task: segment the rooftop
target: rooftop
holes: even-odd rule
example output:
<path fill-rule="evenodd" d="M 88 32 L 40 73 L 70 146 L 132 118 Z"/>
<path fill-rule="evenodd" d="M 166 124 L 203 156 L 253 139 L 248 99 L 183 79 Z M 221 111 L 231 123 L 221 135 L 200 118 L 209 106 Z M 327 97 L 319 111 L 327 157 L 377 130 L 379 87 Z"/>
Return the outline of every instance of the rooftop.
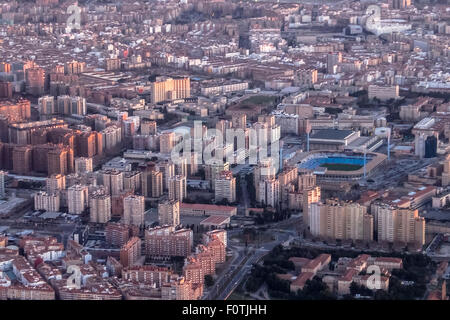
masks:
<path fill-rule="evenodd" d="M 201 225 L 222 225 L 230 223 L 230 218 L 229 216 L 213 215 L 205 219 L 200 222 Z"/>
<path fill-rule="evenodd" d="M 350 130 L 328 129 L 322 129 L 317 131 L 311 135 L 310 139 L 321 139 L 338 140 L 342 140 L 346 139 L 351 136 L 355 132 L 351 130 Z"/>

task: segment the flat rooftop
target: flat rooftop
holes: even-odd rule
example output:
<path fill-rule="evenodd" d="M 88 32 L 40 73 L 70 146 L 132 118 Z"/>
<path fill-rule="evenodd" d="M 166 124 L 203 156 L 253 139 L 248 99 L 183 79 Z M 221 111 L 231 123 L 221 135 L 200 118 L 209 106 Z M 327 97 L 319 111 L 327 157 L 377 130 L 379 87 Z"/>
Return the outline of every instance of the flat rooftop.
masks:
<path fill-rule="evenodd" d="M 61 214 L 61 212 L 46 212 L 42 214 L 38 217 L 40 218 L 43 219 L 54 219 L 58 218 Z"/>
<path fill-rule="evenodd" d="M 212 215 L 205 219 L 200 222 L 201 225 L 214 225 L 218 226 L 231 223 L 230 222 L 230 217 L 228 216 L 216 215 Z"/>
<path fill-rule="evenodd" d="M 349 137 L 353 134 L 354 134 L 354 131 L 350 130 L 329 129 L 320 129 L 322 130 L 318 130 L 310 136 L 310 139 L 322 139 L 339 140 L 343 140 Z"/>

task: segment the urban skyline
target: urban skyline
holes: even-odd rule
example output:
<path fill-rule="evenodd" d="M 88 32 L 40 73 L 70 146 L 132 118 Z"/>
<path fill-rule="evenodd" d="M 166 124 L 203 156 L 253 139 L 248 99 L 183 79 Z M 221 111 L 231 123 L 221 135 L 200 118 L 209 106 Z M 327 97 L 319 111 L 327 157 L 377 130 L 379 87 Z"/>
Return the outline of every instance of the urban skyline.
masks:
<path fill-rule="evenodd" d="M 319 1 L 165 0 L 62 0 L 0 1 L 0 300 L 251 300 L 258 303 L 273 300 L 449 300 L 450 253 L 450 0 L 323 0 Z M 267 312 L 263 309 L 223 309 L 227 314 Z M 212 315 L 219 310 L 206 308 L 204 312 Z M 186 314 L 195 314 L 190 304 Z"/>

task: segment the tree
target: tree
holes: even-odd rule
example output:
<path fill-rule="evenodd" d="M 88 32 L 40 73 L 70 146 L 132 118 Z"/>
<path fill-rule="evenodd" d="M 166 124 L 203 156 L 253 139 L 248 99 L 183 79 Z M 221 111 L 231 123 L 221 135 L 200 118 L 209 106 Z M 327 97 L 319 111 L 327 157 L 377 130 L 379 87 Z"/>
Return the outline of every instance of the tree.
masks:
<path fill-rule="evenodd" d="M 212 276 L 210 275 L 206 275 L 204 276 L 205 284 L 207 287 L 211 287 L 214 283 L 214 280 Z"/>
<path fill-rule="evenodd" d="M 258 277 L 250 276 L 246 282 L 245 287 L 246 290 L 252 292 L 254 292 L 260 288 L 260 287 L 263 283 L 263 279 Z"/>
<path fill-rule="evenodd" d="M 359 294 L 362 296 L 372 296 L 373 294 L 372 290 L 368 289 L 368 288 L 358 284 L 354 282 L 352 282 L 350 286 L 350 292 L 353 296 L 357 294 Z"/>
<path fill-rule="evenodd" d="M 331 300 L 336 299 L 336 296 L 328 290 L 328 288 L 326 284 L 322 282 L 322 280 L 316 276 L 311 280 L 307 280 L 307 281 L 303 290 L 298 290 L 296 298 L 300 300 Z"/>
<path fill-rule="evenodd" d="M 280 291 L 285 293 L 289 293 L 290 291 L 290 285 L 289 281 L 280 279 L 274 274 L 276 273 L 271 273 L 265 280 L 267 284 L 269 289 L 276 291 Z"/>

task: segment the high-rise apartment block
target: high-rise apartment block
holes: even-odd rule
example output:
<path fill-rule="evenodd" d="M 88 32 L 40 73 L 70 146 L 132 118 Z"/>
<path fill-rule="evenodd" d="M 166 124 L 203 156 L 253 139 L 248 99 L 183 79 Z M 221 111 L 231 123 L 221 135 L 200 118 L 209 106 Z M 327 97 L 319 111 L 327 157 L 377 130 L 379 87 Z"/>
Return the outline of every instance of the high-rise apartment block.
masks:
<path fill-rule="evenodd" d="M 289 191 L 295 190 L 295 186 L 297 183 L 298 172 L 298 168 L 294 166 L 286 166 L 283 170 L 278 176 L 278 179 L 280 187 L 280 200 L 282 207 L 284 207 L 288 206 L 288 197 Z"/>
<path fill-rule="evenodd" d="M 146 170 L 142 173 L 141 180 L 141 188 L 142 194 L 146 197 L 155 198 L 159 198 L 163 193 L 163 173 L 159 171 L 153 170 Z"/>
<path fill-rule="evenodd" d="M 106 188 L 109 194 L 114 196 L 120 194 L 123 190 L 123 172 L 118 170 L 110 169 L 112 170 L 104 170 L 101 172 L 103 184 Z"/>
<path fill-rule="evenodd" d="M 58 96 L 56 106 L 58 114 L 63 115 L 73 115 L 71 114 L 80 115 L 87 115 L 86 99 L 82 97 L 74 97 L 65 95 L 63 96 Z"/>
<path fill-rule="evenodd" d="M 175 162 L 177 162 L 175 166 L 175 173 L 178 175 L 187 176 L 188 174 L 188 167 L 189 157 L 187 156 L 182 156 Z"/>
<path fill-rule="evenodd" d="M 259 182 L 258 186 L 258 192 L 256 196 L 257 201 L 266 206 L 269 206 L 275 208 L 279 205 L 280 197 L 280 184 L 278 179 L 266 179 Z"/>
<path fill-rule="evenodd" d="M 298 189 L 301 191 L 308 189 L 309 189 L 316 186 L 316 175 L 310 172 L 303 172 L 298 175 Z"/>
<path fill-rule="evenodd" d="M 0 62 L 0 72 L 9 73 L 11 72 L 11 64 L 6 62 Z"/>
<path fill-rule="evenodd" d="M 123 174 L 123 186 L 124 190 L 129 190 L 133 192 L 142 190 L 141 189 L 141 176 L 142 176 L 141 172 L 137 171 L 125 171 Z"/>
<path fill-rule="evenodd" d="M 337 72 L 337 67 L 341 62 L 342 64 L 342 53 L 340 52 L 336 52 L 338 53 L 329 53 L 327 56 L 327 73 L 329 74 L 333 74 Z"/>
<path fill-rule="evenodd" d="M 65 63 L 64 68 L 64 73 L 67 74 L 78 74 L 84 72 L 85 64 L 85 62 L 81 62 L 73 60 L 69 62 L 67 62 Z"/>
<path fill-rule="evenodd" d="M 122 130 L 120 126 L 115 125 L 111 125 L 101 131 L 102 141 L 102 145 L 105 150 L 110 150 L 116 147 L 122 143 Z"/>
<path fill-rule="evenodd" d="M 25 74 L 25 80 L 26 92 L 30 94 L 35 96 L 39 96 L 43 94 L 45 89 L 45 71 L 43 68 L 37 67 L 34 67 L 26 69 Z"/>
<path fill-rule="evenodd" d="M 13 96 L 13 87 L 12 82 L 6 81 L 0 81 L 0 98 L 4 98 L 11 99 Z"/>
<path fill-rule="evenodd" d="M 425 242 L 425 221 L 423 217 L 419 217 L 418 210 L 404 209 L 394 207 L 388 205 L 384 206 L 381 206 L 377 212 L 377 225 L 378 241 L 410 243 L 415 243 L 422 246 Z"/>
<path fill-rule="evenodd" d="M 68 212 L 71 214 L 81 214 L 88 207 L 89 199 L 88 186 L 76 184 L 68 188 Z"/>
<path fill-rule="evenodd" d="M 219 161 L 211 160 L 204 166 L 205 174 L 205 180 L 209 180 L 211 184 L 212 189 L 216 188 L 215 187 L 215 181 L 218 175 L 223 171 L 229 171 L 230 165 L 228 162 Z"/>
<path fill-rule="evenodd" d="M 98 191 L 90 195 L 89 202 L 90 200 L 90 222 L 95 223 L 107 223 L 111 218 L 111 197 L 103 192 Z"/>
<path fill-rule="evenodd" d="M 55 98 L 52 96 L 43 96 L 38 99 L 38 108 L 41 119 L 46 119 L 52 116 L 57 113 L 56 103 L 55 102 Z"/>
<path fill-rule="evenodd" d="M 310 204 L 314 203 L 315 202 L 320 202 L 321 198 L 321 188 L 317 186 L 318 187 L 314 187 L 307 189 L 306 189 L 301 192 L 302 198 L 302 206 L 303 214 L 302 219 L 303 217 L 303 222 L 305 225 L 309 225 L 309 218 L 310 214 L 309 212 Z"/>
<path fill-rule="evenodd" d="M 228 120 L 220 120 L 216 122 L 216 129 L 222 137 L 222 141 L 219 141 L 220 143 L 221 144 L 225 142 L 226 140 L 226 134 L 228 130 L 232 128 L 232 122 Z"/>
<path fill-rule="evenodd" d="M 102 154 L 104 145 L 103 141 L 105 138 L 102 133 L 91 131 L 89 132 L 84 132 L 77 134 L 76 139 L 76 157 L 82 157 L 91 158 L 97 155 Z"/>
<path fill-rule="evenodd" d="M 215 179 L 215 202 L 225 199 L 230 203 L 234 203 L 236 200 L 236 179 L 233 175 L 231 171 L 222 171 Z"/>
<path fill-rule="evenodd" d="M 123 217 L 124 210 L 124 206 L 123 202 L 126 197 L 134 194 L 135 193 L 129 190 L 126 190 L 119 194 L 120 195 L 111 196 L 112 206 L 112 216 L 117 217 Z"/>
<path fill-rule="evenodd" d="M 158 204 L 158 210 L 159 224 L 162 226 L 166 225 L 173 226 L 177 227 L 180 223 L 180 202 L 177 200 L 165 200 L 167 201 L 163 201 Z"/>
<path fill-rule="evenodd" d="M 70 173 L 74 171 L 74 155 L 73 151 L 70 147 L 64 146 L 57 146 L 48 152 L 47 157 L 47 169 L 48 175 L 56 174 L 60 174 L 65 175 Z"/>
<path fill-rule="evenodd" d="M 28 122 L 13 123 L 9 125 L 9 139 L 10 143 L 19 144 L 19 145 L 36 144 L 36 141 L 41 141 L 41 144 L 47 143 L 47 137 L 50 143 L 57 144 L 65 142 L 57 139 L 53 139 L 54 137 L 59 135 L 59 130 L 55 129 L 62 129 L 68 126 L 66 125 L 63 120 L 53 119 L 48 120 Z M 56 135 L 52 134 L 53 130 Z M 61 130 L 62 132 L 67 131 L 65 130 Z"/>
<path fill-rule="evenodd" d="M 261 160 L 258 164 L 254 169 L 253 175 L 254 181 L 253 181 L 256 193 L 256 201 L 260 203 L 266 203 L 266 190 L 264 180 L 275 180 L 276 175 L 275 168 L 271 160 L 266 158 L 265 160 Z"/>
<path fill-rule="evenodd" d="M 46 179 L 46 189 L 47 193 L 56 193 L 66 188 L 66 178 L 64 175 L 58 174 L 54 174 L 52 175 Z"/>
<path fill-rule="evenodd" d="M 92 158 L 80 157 L 76 158 L 75 159 L 75 173 L 81 174 L 84 173 L 92 172 L 93 170 L 93 163 Z"/>
<path fill-rule="evenodd" d="M 144 135 L 156 135 L 157 133 L 157 126 L 156 121 L 148 120 L 143 120 L 141 123 L 141 128 L 140 126 L 141 134 Z"/>
<path fill-rule="evenodd" d="M 187 194 L 187 188 L 186 177 L 184 176 L 177 175 L 172 177 L 169 180 L 169 191 L 168 193 L 169 199 L 183 201 Z"/>
<path fill-rule="evenodd" d="M 175 164 L 170 160 L 165 160 L 167 161 L 162 161 L 157 163 L 157 169 L 163 173 L 163 188 L 164 190 L 168 190 L 169 183 L 169 179 L 174 176 L 175 176 Z"/>
<path fill-rule="evenodd" d="M 124 206 L 124 212 L 123 219 L 124 223 L 128 225 L 132 225 L 140 227 L 144 225 L 145 201 L 143 196 L 132 195 L 125 197 L 123 202 Z"/>
<path fill-rule="evenodd" d="M 160 135 L 160 145 L 159 143 L 161 153 L 167 154 L 171 153 L 172 150 L 175 145 L 176 140 L 176 136 L 174 132 L 165 132 Z"/>
<path fill-rule="evenodd" d="M 53 212 L 59 212 L 60 208 L 60 198 L 59 194 L 49 194 L 45 192 L 42 191 L 37 193 L 34 196 L 34 206 L 35 210 L 43 210 Z"/>
<path fill-rule="evenodd" d="M 12 153 L 13 165 L 13 172 L 17 174 L 27 175 L 28 174 L 32 171 L 32 147 L 30 146 L 19 146 L 14 148 Z"/>
<path fill-rule="evenodd" d="M 189 256 L 185 261 L 185 265 L 183 269 L 183 274 L 187 280 L 191 281 L 196 284 L 203 284 L 205 275 L 214 275 L 218 264 L 225 262 L 226 256 L 226 245 L 220 240 L 218 236 L 214 234 L 210 234 L 209 240 L 206 245 L 200 244 L 195 249 L 195 253 Z"/>
<path fill-rule="evenodd" d="M 367 207 L 356 203 L 340 202 L 331 198 L 324 203 L 316 202 L 310 204 L 309 213 L 309 226 L 312 235 L 325 238 L 345 240 L 349 239 L 356 240 L 373 241 L 373 216 L 367 214 Z"/>

